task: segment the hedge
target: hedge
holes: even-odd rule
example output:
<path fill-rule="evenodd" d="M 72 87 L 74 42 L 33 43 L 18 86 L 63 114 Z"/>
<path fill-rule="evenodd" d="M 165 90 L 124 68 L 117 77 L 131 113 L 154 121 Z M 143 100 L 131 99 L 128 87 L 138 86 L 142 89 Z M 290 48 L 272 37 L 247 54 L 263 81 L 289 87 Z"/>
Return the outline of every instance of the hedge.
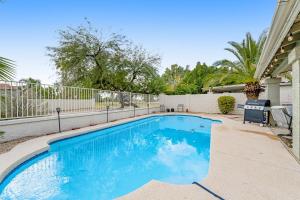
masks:
<path fill-rule="evenodd" d="M 233 111 L 234 110 L 235 102 L 235 98 L 231 96 L 222 96 L 218 98 L 218 105 L 219 109 L 222 114 L 227 114 Z"/>

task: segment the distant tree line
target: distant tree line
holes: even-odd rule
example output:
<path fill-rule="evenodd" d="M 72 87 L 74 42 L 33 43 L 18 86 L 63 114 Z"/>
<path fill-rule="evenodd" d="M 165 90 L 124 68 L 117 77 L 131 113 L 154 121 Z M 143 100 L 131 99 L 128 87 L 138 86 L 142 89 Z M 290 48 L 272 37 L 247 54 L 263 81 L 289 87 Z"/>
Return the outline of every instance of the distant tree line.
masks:
<path fill-rule="evenodd" d="M 141 46 L 136 45 L 128 40 L 124 35 L 114 33 L 105 35 L 103 32 L 93 28 L 88 21 L 87 25 L 74 28 L 70 27 L 64 30 L 59 31 L 59 44 L 55 47 L 47 47 L 49 55 L 55 63 L 62 84 L 66 85 L 102 89 L 148 93 L 185 94 L 191 94 L 202 93 L 204 88 L 223 85 L 246 83 L 256 83 L 258 82 L 254 77 L 256 66 L 266 39 L 266 32 L 263 32 L 257 41 L 253 39 L 250 33 L 247 33 L 245 39 L 241 42 L 229 42 L 230 48 L 224 49 L 231 53 L 236 57 L 236 61 L 224 60 L 217 61 L 211 66 L 198 62 L 193 69 L 189 69 L 189 66 L 183 67 L 176 64 L 172 65 L 160 76 L 158 70 L 161 60 L 160 56 L 150 53 Z"/>
<path fill-rule="evenodd" d="M 258 82 L 254 77 L 257 63 L 261 54 L 262 49 L 267 37 L 264 31 L 256 42 L 253 38 L 250 33 L 247 33 L 245 39 L 241 42 L 228 42 L 231 47 L 229 48 L 225 48 L 225 50 L 231 53 L 235 56 L 236 60 L 232 61 L 224 59 L 216 62 L 211 66 L 198 62 L 192 71 L 187 66 L 186 68 L 176 65 L 172 65 L 169 69 L 168 67 L 162 77 L 166 84 L 164 92 L 167 94 L 190 94 L 203 93 L 203 88 L 208 88 L 216 86 L 228 85 L 246 83 L 252 85 L 260 84 Z"/>

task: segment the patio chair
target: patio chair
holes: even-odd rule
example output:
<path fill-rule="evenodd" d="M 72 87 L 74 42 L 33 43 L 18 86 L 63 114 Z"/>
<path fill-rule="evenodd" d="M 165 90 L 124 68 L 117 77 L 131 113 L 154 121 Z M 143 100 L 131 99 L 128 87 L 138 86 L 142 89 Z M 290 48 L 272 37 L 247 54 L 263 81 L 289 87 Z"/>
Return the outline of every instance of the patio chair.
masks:
<path fill-rule="evenodd" d="M 165 112 L 165 105 L 163 104 L 161 105 L 160 106 L 160 112 Z"/>
<path fill-rule="evenodd" d="M 178 104 L 177 109 L 178 112 L 184 112 L 184 105 L 182 104 Z"/>
<path fill-rule="evenodd" d="M 274 120 L 279 127 L 287 128 L 290 132 L 287 136 L 291 136 L 292 134 L 292 116 L 291 109 L 288 108 L 284 106 L 272 106 L 271 109 L 271 113 Z M 283 135 L 285 134 L 281 134 L 279 135 Z"/>

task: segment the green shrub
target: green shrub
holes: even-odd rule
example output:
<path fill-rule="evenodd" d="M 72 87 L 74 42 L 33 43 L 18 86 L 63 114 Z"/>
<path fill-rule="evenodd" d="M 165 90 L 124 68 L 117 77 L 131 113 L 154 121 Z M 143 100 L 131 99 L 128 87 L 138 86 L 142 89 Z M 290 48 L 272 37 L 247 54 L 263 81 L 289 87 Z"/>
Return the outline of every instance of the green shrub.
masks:
<path fill-rule="evenodd" d="M 180 83 L 180 84 L 176 86 L 175 90 L 175 94 L 180 95 L 188 94 L 192 94 L 197 92 L 197 86 L 193 84 Z"/>
<path fill-rule="evenodd" d="M 222 114 L 227 114 L 233 111 L 234 110 L 235 102 L 235 98 L 231 96 L 222 96 L 218 98 L 218 105 L 219 109 Z"/>

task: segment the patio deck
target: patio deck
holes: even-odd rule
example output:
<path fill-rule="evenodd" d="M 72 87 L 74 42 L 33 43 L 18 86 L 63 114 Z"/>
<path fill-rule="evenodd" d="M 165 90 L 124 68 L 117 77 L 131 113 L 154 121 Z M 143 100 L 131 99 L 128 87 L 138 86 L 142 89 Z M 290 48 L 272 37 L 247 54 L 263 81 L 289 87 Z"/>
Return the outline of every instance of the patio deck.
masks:
<path fill-rule="evenodd" d="M 238 120 L 233 120 L 226 117 L 219 117 L 215 115 L 208 115 L 200 114 L 203 116 L 223 120 L 223 124 L 213 126 L 212 130 L 211 145 L 211 157 L 209 173 L 207 178 L 200 182 L 200 184 L 220 197 L 217 197 L 195 184 L 182 186 L 174 185 L 153 181 L 145 185 L 141 188 L 120 199 L 211 199 L 264 200 L 284 200 L 295 200 L 300 198 L 300 192 L 299 188 L 300 182 L 300 166 L 294 158 L 285 148 L 276 136 L 267 128 L 249 124 L 243 124 Z"/>
<path fill-rule="evenodd" d="M 218 115 L 194 114 L 215 119 L 220 119 L 224 122 L 221 124 L 213 125 L 211 140 L 211 157 L 209 173 L 207 178 L 197 184 L 183 185 L 173 185 L 156 181 L 152 181 L 137 190 L 122 197 L 119 199 L 239 199 L 252 199 L 261 200 L 269 199 L 292 200 L 299 199 L 300 195 L 299 184 L 300 186 L 300 166 L 294 158 L 285 148 L 276 136 L 267 128 L 249 124 L 244 124 L 238 119 Z M 27 141 L 18 145 L 10 151 L 0 155 L 0 178 L 15 166 L 26 158 L 30 157 L 37 153 L 48 149 L 47 142 L 88 132 L 92 130 L 98 129 L 130 121 L 134 119 L 147 117 L 150 115 L 116 121 L 107 124 L 103 124 L 95 126 L 42 137 Z"/>

